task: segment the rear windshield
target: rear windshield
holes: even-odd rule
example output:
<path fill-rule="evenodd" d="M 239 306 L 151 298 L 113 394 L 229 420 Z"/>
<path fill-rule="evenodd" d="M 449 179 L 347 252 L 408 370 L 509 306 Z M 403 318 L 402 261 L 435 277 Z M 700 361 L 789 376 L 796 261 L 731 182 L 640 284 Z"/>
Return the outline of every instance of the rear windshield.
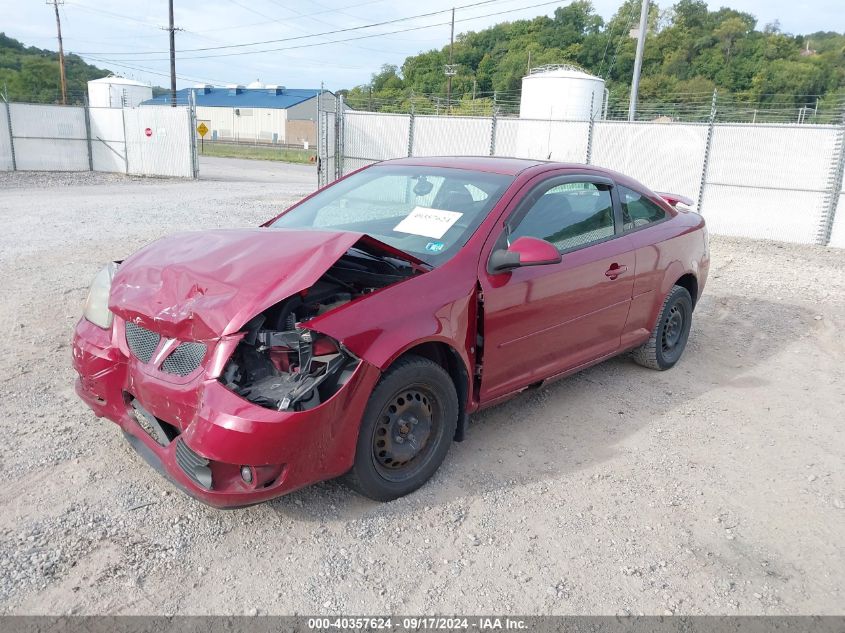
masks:
<path fill-rule="evenodd" d="M 344 230 L 364 233 L 433 265 L 439 265 L 455 254 L 466 242 L 513 181 L 512 176 L 450 168 L 382 165 L 366 169 L 326 189 L 282 215 L 270 226 L 280 228 L 304 228 Z"/>

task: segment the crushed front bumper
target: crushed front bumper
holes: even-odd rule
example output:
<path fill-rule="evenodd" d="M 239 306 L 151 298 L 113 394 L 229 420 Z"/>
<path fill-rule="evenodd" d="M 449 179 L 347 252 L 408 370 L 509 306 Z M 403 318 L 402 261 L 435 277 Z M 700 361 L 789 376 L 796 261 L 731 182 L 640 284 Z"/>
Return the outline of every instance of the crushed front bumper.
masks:
<path fill-rule="evenodd" d="M 261 502 L 315 482 L 339 476 L 351 468 L 363 409 L 379 376 L 379 370 L 362 360 L 346 384 L 329 399 L 312 409 L 299 412 L 280 412 L 258 406 L 238 396 L 204 371 L 188 382 L 170 382 L 146 371 L 133 356 L 124 354 L 111 331 L 101 329 L 82 318 L 76 328 L 72 343 L 73 365 L 77 373 L 76 392 L 97 416 L 108 418 L 120 426 L 133 446 L 154 467 L 189 494 L 214 507 L 237 507 Z M 133 402 L 154 416 L 168 432 L 164 442 L 158 441 L 139 423 Z M 248 484 L 240 474 L 245 465 L 252 472 L 252 482 Z M 211 486 L 204 486 L 205 478 L 196 474 L 211 470 Z M 122 331 L 122 324 L 116 322 L 114 330 Z"/>

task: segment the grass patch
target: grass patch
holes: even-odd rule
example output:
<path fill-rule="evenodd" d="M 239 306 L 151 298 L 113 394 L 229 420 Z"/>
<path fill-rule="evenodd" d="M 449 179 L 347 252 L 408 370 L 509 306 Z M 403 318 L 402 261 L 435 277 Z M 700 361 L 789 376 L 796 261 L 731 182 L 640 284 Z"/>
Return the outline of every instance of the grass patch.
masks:
<path fill-rule="evenodd" d="M 246 145 L 237 145 L 208 142 L 203 149 L 201 142 L 197 152 L 204 156 L 226 157 L 261 160 L 269 160 L 305 164 L 310 163 L 316 158 L 316 151 L 292 148 L 280 148 Z"/>

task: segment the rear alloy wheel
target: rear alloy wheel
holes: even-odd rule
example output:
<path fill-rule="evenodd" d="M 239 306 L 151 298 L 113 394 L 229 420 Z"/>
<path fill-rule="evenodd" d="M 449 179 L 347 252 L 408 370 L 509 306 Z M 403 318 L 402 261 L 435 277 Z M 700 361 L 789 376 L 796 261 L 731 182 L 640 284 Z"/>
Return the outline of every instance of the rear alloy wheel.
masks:
<path fill-rule="evenodd" d="M 669 369 L 677 363 L 684 351 L 690 331 L 692 312 L 692 301 L 688 291 L 680 286 L 674 286 L 664 302 L 656 324 L 648 341 L 642 346 L 633 351 L 633 359 L 639 364 L 653 369 L 662 370 Z"/>
<path fill-rule="evenodd" d="M 452 380 L 442 367 L 427 359 L 415 356 L 408 356 L 395 363 L 384 375 L 372 393 L 361 424 L 353 467 L 347 477 L 349 484 L 360 493 L 375 500 L 388 501 L 405 495 L 417 489 L 433 475 L 444 459 L 455 433 L 458 411 L 457 395 Z"/>

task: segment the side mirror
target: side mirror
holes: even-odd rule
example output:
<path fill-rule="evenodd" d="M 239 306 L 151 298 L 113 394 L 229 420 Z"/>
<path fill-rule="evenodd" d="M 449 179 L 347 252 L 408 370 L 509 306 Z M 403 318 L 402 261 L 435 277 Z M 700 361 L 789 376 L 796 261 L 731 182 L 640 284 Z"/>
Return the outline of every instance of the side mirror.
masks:
<path fill-rule="evenodd" d="M 556 247 L 547 241 L 534 237 L 524 236 L 518 238 L 506 249 L 500 249 L 493 252 L 490 257 L 489 264 L 490 272 L 501 272 L 521 267 L 560 263 L 562 258 Z"/>

